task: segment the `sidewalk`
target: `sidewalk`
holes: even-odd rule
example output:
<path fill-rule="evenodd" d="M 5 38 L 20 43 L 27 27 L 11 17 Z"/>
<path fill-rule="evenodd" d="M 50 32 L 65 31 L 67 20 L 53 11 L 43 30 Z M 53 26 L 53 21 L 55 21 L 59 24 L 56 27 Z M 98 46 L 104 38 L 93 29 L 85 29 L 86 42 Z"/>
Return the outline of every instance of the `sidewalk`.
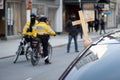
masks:
<path fill-rule="evenodd" d="M 2 41 L 0 39 L 0 59 L 3 58 L 9 57 L 15 55 L 15 53 L 18 47 L 20 40 L 21 39 L 16 39 L 12 40 Z M 52 35 L 49 41 L 53 47 L 58 47 L 64 45 L 66 45 L 68 41 L 68 37 L 67 34 L 61 34 L 54 37 L 54 35 L 53 37 Z M 98 32 L 97 35 L 95 32 L 91 32 L 90 34 L 89 32 L 89 36 L 92 38 L 94 38 L 100 36 Z M 80 38 L 80 35 L 78 35 L 78 41 L 82 41 L 84 40 Z M 108 32 L 114 29 L 109 29 L 105 31 Z"/>

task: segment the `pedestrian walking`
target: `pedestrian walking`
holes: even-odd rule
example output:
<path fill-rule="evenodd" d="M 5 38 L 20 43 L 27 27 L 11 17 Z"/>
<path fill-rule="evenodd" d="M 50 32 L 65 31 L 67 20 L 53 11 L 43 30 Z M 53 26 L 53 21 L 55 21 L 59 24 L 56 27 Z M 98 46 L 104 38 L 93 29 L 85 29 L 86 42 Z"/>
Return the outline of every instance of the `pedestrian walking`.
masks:
<path fill-rule="evenodd" d="M 101 24 L 100 29 L 100 36 L 102 34 L 102 30 L 105 34 L 106 32 L 105 31 L 105 27 L 104 16 L 102 16 L 102 18 L 100 20 L 100 26 Z"/>
<path fill-rule="evenodd" d="M 67 49 L 67 53 L 71 52 L 70 51 L 70 48 L 72 39 L 74 39 L 75 51 L 75 52 L 79 52 L 78 49 L 78 45 L 77 41 L 78 33 L 80 32 L 79 27 L 78 25 L 73 26 L 72 24 L 73 23 L 71 22 L 76 20 L 76 18 L 75 14 L 73 14 L 69 17 L 71 18 L 67 21 L 65 28 L 66 32 L 68 32 L 68 40 Z"/>
<path fill-rule="evenodd" d="M 93 32 L 93 21 L 89 21 L 91 22 L 88 22 L 88 28 L 89 32 Z"/>

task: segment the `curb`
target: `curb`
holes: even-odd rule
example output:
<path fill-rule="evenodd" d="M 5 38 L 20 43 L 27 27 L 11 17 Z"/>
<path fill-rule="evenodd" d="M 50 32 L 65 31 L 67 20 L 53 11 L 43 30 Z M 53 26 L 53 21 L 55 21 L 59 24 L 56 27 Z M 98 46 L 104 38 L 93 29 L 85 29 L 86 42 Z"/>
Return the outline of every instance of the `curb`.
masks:
<path fill-rule="evenodd" d="M 61 47 L 67 45 L 67 43 L 62 43 L 64 44 L 57 45 L 52 47 L 52 48 L 56 48 Z M 4 57 L 0 57 L 0 59 L 3 59 L 13 57 L 15 56 L 15 54 L 13 55 L 6 56 Z M 82 42 L 83 40 L 84 39 L 80 39 L 79 41 L 78 39 L 78 42 Z M 95 37 L 94 37 L 91 39 L 98 38 L 99 38 L 99 36 Z M 75 42 L 72 41 L 71 43 L 73 44 Z"/>

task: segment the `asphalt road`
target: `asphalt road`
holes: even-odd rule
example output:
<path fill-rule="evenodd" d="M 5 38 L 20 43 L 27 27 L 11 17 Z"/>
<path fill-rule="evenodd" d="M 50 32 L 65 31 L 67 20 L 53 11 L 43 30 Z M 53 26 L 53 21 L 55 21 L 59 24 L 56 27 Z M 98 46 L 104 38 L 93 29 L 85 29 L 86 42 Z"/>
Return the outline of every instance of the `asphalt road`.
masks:
<path fill-rule="evenodd" d="M 44 60 L 42 59 L 40 60 L 38 65 L 36 66 L 32 66 L 31 62 L 26 60 L 25 56 L 21 56 L 18 60 L 16 64 L 13 63 L 13 61 L 15 57 L 6 58 L 4 59 L 0 59 L 0 80 L 58 80 L 58 79 L 63 72 L 67 67 L 75 58 L 79 53 L 75 53 L 74 46 L 74 44 L 72 44 L 71 47 L 71 49 L 70 53 L 66 53 L 66 45 L 60 47 L 54 48 L 53 49 L 52 62 L 53 63 L 48 65 L 44 64 Z M 81 52 L 83 49 L 83 43 L 81 42 L 79 42 L 79 51 Z"/>

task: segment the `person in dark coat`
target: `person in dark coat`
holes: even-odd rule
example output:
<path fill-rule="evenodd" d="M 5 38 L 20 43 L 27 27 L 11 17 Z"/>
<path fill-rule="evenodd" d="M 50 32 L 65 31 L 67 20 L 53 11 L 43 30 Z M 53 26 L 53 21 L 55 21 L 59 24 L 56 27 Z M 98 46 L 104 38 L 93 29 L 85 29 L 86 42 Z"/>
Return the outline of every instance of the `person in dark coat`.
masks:
<path fill-rule="evenodd" d="M 83 36 L 83 32 L 81 24 L 77 26 L 79 26 L 79 29 L 80 37 L 82 40 Z"/>
<path fill-rule="evenodd" d="M 94 23 L 94 25 L 95 23 L 94 28 L 97 33 L 99 29 L 99 20 L 97 19 L 95 19 Z"/>
<path fill-rule="evenodd" d="M 102 30 L 105 34 L 106 33 L 105 30 L 105 26 L 104 17 L 103 15 L 100 21 L 100 26 L 101 24 L 100 29 L 100 36 L 102 34 Z"/>
<path fill-rule="evenodd" d="M 67 53 L 71 52 L 70 51 L 70 47 L 72 39 L 74 39 L 75 51 L 75 52 L 79 52 L 78 49 L 77 37 L 79 32 L 79 27 L 81 26 L 77 25 L 73 26 L 72 24 L 73 23 L 71 22 L 76 20 L 76 17 L 73 13 L 73 16 L 72 14 L 70 18 L 67 22 L 65 28 L 66 32 L 68 32 L 68 40 L 67 49 Z"/>

